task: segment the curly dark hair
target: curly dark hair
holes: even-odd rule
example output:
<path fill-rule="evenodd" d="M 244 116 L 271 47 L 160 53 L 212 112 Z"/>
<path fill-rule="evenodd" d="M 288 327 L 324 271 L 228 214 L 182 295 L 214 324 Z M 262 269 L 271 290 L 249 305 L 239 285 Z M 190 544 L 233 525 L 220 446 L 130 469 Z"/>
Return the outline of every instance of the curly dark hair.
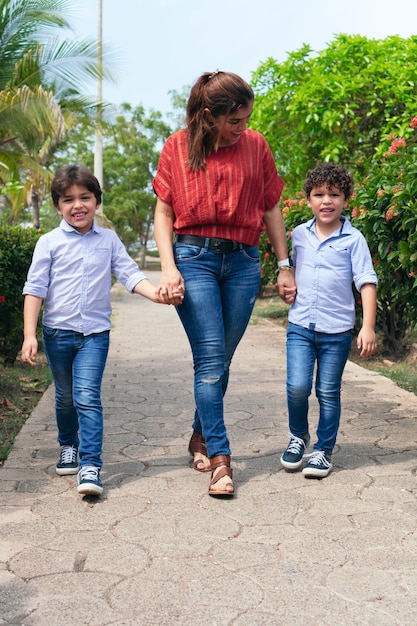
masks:
<path fill-rule="evenodd" d="M 352 174 L 341 165 L 329 162 L 328 162 L 317 165 L 314 169 L 309 171 L 304 183 L 303 188 L 307 198 L 309 198 L 311 191 L 315 188 L 325 186 L 328 188 L 335 187 L 344 193 L 345 199 L 348 199 L 352 196 L 354 188 L 354 180 Z"/>

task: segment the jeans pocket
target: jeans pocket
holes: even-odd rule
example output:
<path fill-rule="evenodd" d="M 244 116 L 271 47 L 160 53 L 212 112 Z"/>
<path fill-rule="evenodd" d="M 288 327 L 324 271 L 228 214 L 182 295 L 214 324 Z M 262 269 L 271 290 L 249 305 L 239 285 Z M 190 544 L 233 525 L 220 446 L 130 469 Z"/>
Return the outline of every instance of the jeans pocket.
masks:
<path fill-rule="evenodd" d="M 243 248 L 242 252 L 248 260 L 255 262 L 259 262 L 260 260 L 259 250 L 257 246 L 245 246 L 247 247 Z"/>
<path fill-rule="evenodd" d="M 174 259 L 176 263 L 179 262 L 191 260 L 195 260 L 203 257 L 205 253 L 205 249 L 198 246 L 187 244 L 183 244 L 177 241 L 174 246 Z"/>
<path fill-rule="evenodd" d="M 44 341 L 55 339 L 59 334 L 60 330 L 58 329 L 54 329 L 46 326 L 42 326 L 42 333 Z"/>

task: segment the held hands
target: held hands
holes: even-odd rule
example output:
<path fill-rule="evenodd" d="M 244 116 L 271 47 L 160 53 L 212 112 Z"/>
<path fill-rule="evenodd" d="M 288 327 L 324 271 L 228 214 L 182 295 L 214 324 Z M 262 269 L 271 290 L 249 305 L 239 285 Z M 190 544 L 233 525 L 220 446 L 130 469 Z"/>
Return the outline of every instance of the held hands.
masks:
<path fill-rule="evenodd" d="M 167 304 L 176 306 L 182 303 L 184 296 L 185 288 L 183 279 L 181 275 L 177 270 L 171 273 L 163 273 L 157 288 L 157 292 L 158 301 L 163 304 Z"/>
<path fill-rule="evenodd" d="M 292 304 L 295 300 L 297 290 L 295 282 L 294 270 L 289 268 L 284 270 L 281 269 L 278 274 L 277 281 L 275 286 L 281 299 L 287 304 Z"/>

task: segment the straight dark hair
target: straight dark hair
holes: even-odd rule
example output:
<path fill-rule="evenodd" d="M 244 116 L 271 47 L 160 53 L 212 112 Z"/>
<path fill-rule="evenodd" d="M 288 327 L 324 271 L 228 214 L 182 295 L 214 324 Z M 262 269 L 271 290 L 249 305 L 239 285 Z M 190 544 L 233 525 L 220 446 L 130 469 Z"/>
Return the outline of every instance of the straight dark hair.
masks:
<path fill-rule="evenodd" d="M 254 93 L 251 87 L 239 76 L 230 72 L 215 71 L 203 73 L 197 80 L 191 90 L 186 109 L 187 144 L 188 152 L 188 165 L 194 172 L 205 167 L 207 158 L 215 147 L 218 136 L 217 131 L 213 124 L 212 120 L 224 115 L 230 115 L 234 113 L 241 107 L 246 107 L 254 101 Z"/>
<path fill-rule="evenodd" d="M 99 181 L 97 179 L 88 168 L 81 164 L 71 164 L 58 169 L 51 184 L 51 195 L 54 206 L 57 207 L 60 198 L 64 195 L 66 190 L 74 184 L 84 186 L 92 193 L 93 193 L 97 201 L 97 204 L 101 204 L 102 200 L 102 192 Z"/>

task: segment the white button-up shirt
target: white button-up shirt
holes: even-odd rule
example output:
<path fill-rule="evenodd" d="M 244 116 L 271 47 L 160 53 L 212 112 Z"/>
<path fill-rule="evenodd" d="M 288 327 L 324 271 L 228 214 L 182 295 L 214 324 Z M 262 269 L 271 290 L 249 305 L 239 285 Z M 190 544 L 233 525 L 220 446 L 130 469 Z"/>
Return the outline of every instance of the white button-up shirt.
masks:
<path fill-rule="evenodd" d="M 315 218 L 296 227 L 292 234 L 292 260 L 295 267 L 295 277 L 297 288 L 296 299 L 290 309 L 288 318 L 290 322 L 316 331 L 330 334 L 344 332 L 353 328 L 355 321 L 355 306 L 352 282 L 358 291 L 366 284 L 377 284 L 377 279 L 368 245 L 363 235 L 345 217 L 341 217 L 341 227 L 322 242 L 318 238 L 315 229 Z"/>
<path fill-rule="evenodd" d="M 147 277 L 128 254 L 123 244 L 114 231 L 93 224 L 92 229 L 83 235 L 62 219 L 60 226 L 40 237 L 36 245 L 23 292 L 44 299 L 43 324 L 48 327 L 75 331 L 85 335 L 102 332 L 111 328 L 110 318 L 112 310 L 110 296 L 113 275 L 131 292 L 136 284 Z"/>

